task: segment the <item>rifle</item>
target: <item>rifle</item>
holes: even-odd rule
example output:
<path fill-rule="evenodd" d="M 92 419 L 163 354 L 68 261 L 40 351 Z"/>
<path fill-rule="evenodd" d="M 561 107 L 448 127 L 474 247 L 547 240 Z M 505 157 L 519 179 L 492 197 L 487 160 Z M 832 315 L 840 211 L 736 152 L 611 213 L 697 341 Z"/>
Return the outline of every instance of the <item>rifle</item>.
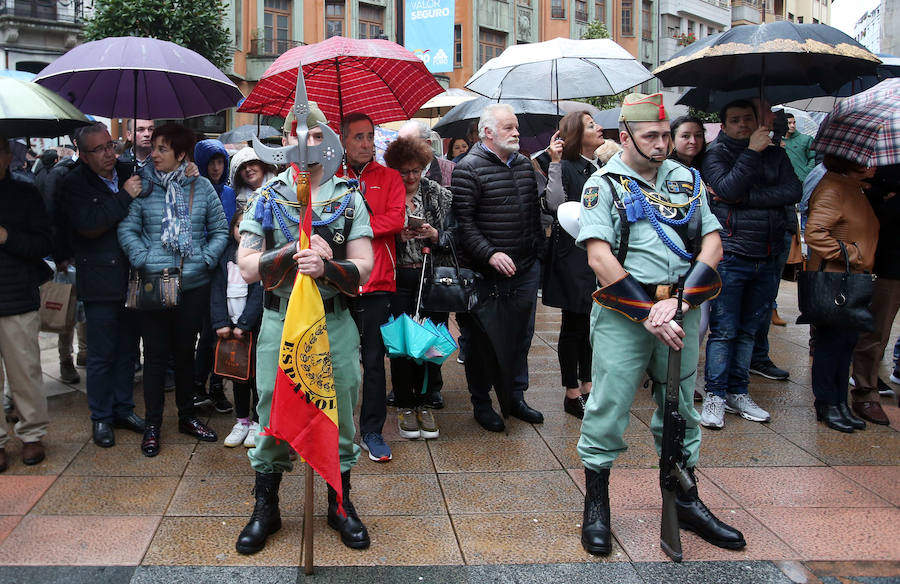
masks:
<path fill-rule="evenodd" d="M 663 550 L 674 562 L 682 562 L 682 551 L 676 502 L 677 489 L 679 485 L 684 493 L 695 485 L 685 466 L 686 460 L 683 447 L 685 432 L 685 421 L 679 412 L 679 398 L 681 378 L 681 351 L 670 347 L 668 355 L 668 367 L 666 385 L 660 465 L 660 485 L 662 496 L 662 509 L 660 543 Z M 683 277 L 678 284 L 678 304 L 674 320 L 681 327 L 683 322 L 682 306 L 684 282 Z"/>

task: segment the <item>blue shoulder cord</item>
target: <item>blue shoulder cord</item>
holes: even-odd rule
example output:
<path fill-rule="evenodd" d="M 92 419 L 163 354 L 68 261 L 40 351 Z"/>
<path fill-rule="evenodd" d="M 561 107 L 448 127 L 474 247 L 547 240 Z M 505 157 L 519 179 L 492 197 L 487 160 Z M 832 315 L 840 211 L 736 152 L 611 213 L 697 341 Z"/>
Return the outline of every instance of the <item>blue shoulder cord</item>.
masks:
<path fill-rule="evenodd" d="M 264 186 L 261 192 L 265 195 L 262 205 L 257 205 L 254 217 L 256 221 L 260 222 L 264 230 L 270 230 L 274 228 L 272 217 L 276 219 L 282 232 L 288 241 L 294 241 L 294 237 L 289 230 L 285 220 L 288 220 L 295 224 L 299 224 L 300 218 L 295 218 L 285 213 L 280 204 L 273 204 L 272 199 L 269 195 L 270 189 L 277 179 Z M 329 219 L 312 221 L 312 227 L 328 225 L 341 216 L 349 203 L 353 193 L 359 183 L 355 178 L 348 181 L 349 188 L 339 207 Z"/>
<path fill-rule="evenodd" d="M 668 236 L 662 228 L 660 222 L 670 226 L 680 226 L 689 222 L 698 205 L 700 184 L 700 174 L 696 169 L 690 168 L 694 177 L 694 188 L 693 192 L 696 196 L 691 202 L 687 212 L 682 219 L 670 219 L 660 215 L 658 211 L 651 206 L 636 181 L 630 178 L 627 181 L 626 185 L 631 195 L 631 200 L 639 202 L 643 212 L 664 244 L 678 256 L 688 261 L 693 261 L 693 255 L 682 249 Z"/>

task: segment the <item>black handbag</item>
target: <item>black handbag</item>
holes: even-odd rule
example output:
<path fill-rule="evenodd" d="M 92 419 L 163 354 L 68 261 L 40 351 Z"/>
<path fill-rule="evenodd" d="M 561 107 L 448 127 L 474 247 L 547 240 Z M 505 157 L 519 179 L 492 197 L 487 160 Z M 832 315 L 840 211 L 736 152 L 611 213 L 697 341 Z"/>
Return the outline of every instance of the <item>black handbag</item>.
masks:
<path fill-rule="evenodd" d="M 870 273 L 854 274 L 850 272 L 850 261 L 844 242 L 839 242 L 845 263 L 845 270 L 841 272 L 824 272 L 825 260 L 822 260 L 817 271 L 801 271 L 798 280 L 798 301 L 801 315 L 797 318 L 797 324 L 808 324 L 821 325 L 867 332 L 873 331 L 875 327 L 874 319 L 869 309 L 871 303 L 876 276 Z"/>
<path fill-rule="evenodd" d="M 167 268 L 159 272 L 146 272 L 131 268 L 126 297 L 126 308 L 148 311 L 168 309 L 177 306 L 181 303 L 181 268 Z"/>
<path fill-rule="evenodd" d="M 477 301 L 475 289 L 475 280 L 481 276 L 470 269 L 460 268 L 454 245 L 451 238 L 450 245 L 453 266 L 434 266 L 432 260 L 430 271 L 428 259 L 429 253 L 424 253 L 423 266 L 423 281 L 420 304 L 422 310 L 429 312 L 443 312 L 466 313 L 470 311 Z"/>
<path fill-rule="evenodd" d="M 132 268 L 130 270 L 125 303 L 126 308 L 147 311 L 162 310 L 181 305 L 182 287 L 181 279 L 184 263 L 183 255 L 179 267 L 166 268 L 159 272 L 149 272 Z M 191 183 L 188 217 L 191 215 L 196 180 Z"/>

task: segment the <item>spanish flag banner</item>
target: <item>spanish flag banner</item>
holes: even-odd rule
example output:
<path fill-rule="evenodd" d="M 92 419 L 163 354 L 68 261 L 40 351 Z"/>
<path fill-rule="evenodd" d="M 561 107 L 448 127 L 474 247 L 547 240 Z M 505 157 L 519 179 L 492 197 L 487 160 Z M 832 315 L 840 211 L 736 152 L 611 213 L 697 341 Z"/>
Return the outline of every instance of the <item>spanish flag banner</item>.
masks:
<path fill-rule="evenodd" d="M 269 426 L 264 429 L 264 434 L 284 440 L 336 491 L 339 512 L 343 515 L 339 450 L 338 413 L 331 358 L 323 301 L 313 278 L 298 272 L 285 316 L 278 367 L 272 401 Z M 309 198 L 300 233 L 300 250 L 310 247 L 312 202 Z M 298 177 L 298 187 L 309 185 Z"/>

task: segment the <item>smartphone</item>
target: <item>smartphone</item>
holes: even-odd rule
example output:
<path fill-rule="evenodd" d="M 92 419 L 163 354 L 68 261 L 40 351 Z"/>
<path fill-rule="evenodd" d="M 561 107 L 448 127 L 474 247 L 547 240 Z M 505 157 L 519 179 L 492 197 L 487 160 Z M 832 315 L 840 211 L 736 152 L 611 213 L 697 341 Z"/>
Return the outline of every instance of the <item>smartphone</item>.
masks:
<path fill-rule="evenodd" d="M 407 227 L 411 229 L 417 229 L 421 227 L 425 222 L 424 218 L 419 216 L 409 215 L 407 223 Z"/>

